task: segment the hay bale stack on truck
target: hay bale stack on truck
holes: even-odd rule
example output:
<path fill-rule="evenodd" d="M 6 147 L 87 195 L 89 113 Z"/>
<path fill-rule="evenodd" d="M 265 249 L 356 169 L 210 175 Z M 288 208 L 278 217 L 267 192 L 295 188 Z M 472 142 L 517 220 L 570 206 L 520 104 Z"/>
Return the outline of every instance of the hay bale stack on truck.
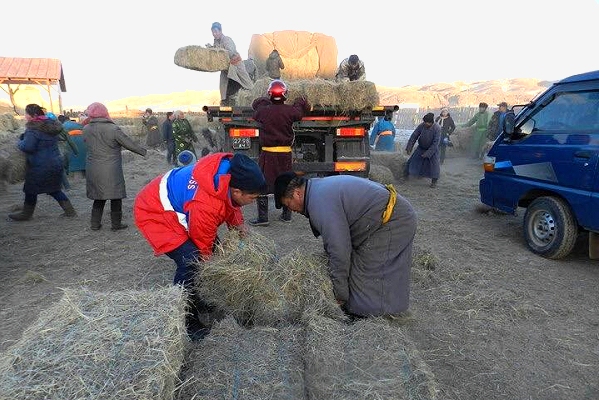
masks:
<path fill-rule="evenodd" d="M 280 31 L 272 33 L 253 35 L 248 54 L 256 63 L 258 80 L 251 91 L 240 91 L 235 106 L 203 106 L 209 122 L 216 120 L 222 124 L 225 135 L 224 150 L 244 153 L 257 160 L 260 150 L 259 137 L 260 125 L 252 119 L 253 111 L 251 104 L 254 99 L 265 96 L 270 79 L 265 74 L 265 62 L 273 49 L 277 49 L 285 65 L 281 72 L 281 78 L 289 87 L 289 103 L 299 96 L 304 96 L 313 107 L 302 120 L 294 124 L 295 139 L 292 147 L 293 157 L 293 167 L 295 171 L 322 176 L 338 174 L 351 174 L 368 178 L 370 166 L 370 150 L 368 133 L 376 117 L 382 117 L 398 110 L 398 105 L 378 105 L 379 97 L 374 83 L 368 81 L 338 82 L 334 80 L 337 67 L 337 49 L 335 39 L 326 35 L 301 31 Z"/>

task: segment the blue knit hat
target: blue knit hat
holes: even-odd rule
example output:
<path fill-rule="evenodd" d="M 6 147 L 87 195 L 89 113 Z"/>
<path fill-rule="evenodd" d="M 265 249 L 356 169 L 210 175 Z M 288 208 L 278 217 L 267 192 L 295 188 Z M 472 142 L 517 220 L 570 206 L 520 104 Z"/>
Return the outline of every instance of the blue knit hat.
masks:
<path fill-rule="evenodd" d="M 264 176 L 257 163 L 246 155 L 241 153 L 235 153 L 233 157 L 230 160 L 230 176 L 231 174 L 230 186 L 251 193 L 264 193 L 267 189 L 267 185 Z"/>

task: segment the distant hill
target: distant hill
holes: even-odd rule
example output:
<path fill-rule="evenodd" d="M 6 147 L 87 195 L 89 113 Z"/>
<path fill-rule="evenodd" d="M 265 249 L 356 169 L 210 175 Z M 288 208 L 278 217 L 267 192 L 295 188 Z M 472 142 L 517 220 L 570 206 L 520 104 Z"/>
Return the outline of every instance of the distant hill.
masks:
<path fill-rule="evenodd" d="M 553 82 L 534 79 L 518 78 L 514 79 L 467 82 L 439 83 L 420 86 L 388 87 L 377 86 L 380 98 L 380 104 L 417 105 L 419 108 L 462 107 L 476 106 L 483 101 L 493 107 L 498 103 L 505 100 L 509 105 L 526 103 L 548 87 Z M 178 92 L 167 94 L 155 94 L 147 96 L 133 96 L 106 102 L 106 105 L 111 113 L 125 114 L 136 114 L 149 107 L 158 112 L 181 109 L 186 112 L 199 111 L 205 105 L 218 105 L 220 99 L 218 90 L 210 91 L 194 91 Z M 12 112 L 12 108 L 7 100 L 0 100 L 0 113 Z M 72 109 L 78 111 L 82 110 L 88 105 L 77 105 L 63 104 L 66 110 Z"/>

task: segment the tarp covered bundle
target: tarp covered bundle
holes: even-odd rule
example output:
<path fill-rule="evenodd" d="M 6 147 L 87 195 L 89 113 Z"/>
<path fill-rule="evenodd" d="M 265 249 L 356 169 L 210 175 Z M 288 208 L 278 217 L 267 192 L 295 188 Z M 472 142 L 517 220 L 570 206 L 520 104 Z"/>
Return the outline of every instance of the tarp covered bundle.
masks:
<path fill-rule="evenodd" d="M 6 350 L 0 357 L 0 399 L 172 399 L 175 391 L 186 345 L 185 329 L 186 295 L 178 285 L 142 291 L 118 291 L 106 293 L 99 293 L 88 290 L 65 290 L 61 300 L 42 313 L 38 321 L 25 331 L 21 339 Z"/>
<path fill-rule="evenodd" d="M 174 58 L 174 63 L 178 66 L 188 69 L 205 72 L 216 72 L 226 70 L 229 68 L 229 57 L 226 49 L 208 48 L 196 45 L 190 45 L 179 48 L 176 52 Z"/>
<path fill-rule="evenodd" d="M 252 35 L 248 53 L 249 57 L 253 58 L 258 70 L 258 76 L 265 76 L 265 62 L 272 50 L 276 49 L 281 57 L 285 66 L 281 71 L 281 78 L 285 80 L 292 79 L 327 78 L 334 78 L 338 64 L 337 59 L 338 52 L 336 42 L 333 37 L 319 33 L 314 33 L 305 31 L 286 30 Z"/>

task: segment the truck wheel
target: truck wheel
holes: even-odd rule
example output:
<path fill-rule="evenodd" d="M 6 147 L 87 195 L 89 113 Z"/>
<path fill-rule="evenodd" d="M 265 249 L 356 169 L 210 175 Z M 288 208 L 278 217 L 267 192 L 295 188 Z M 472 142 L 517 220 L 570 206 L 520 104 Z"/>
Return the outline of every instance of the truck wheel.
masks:
<path fill-rule="evenodd" d="M 531 251 L 537 254 L 550 259 L 559 259 L 568 255 L 572 250 L 575 245 L 578 234 L 578 228 L 577 223 L 568 205 L 562 199 L 547 196 L 535 199 L 527 208 L 524 218 L 524 234 L 527 244 Z"/>

